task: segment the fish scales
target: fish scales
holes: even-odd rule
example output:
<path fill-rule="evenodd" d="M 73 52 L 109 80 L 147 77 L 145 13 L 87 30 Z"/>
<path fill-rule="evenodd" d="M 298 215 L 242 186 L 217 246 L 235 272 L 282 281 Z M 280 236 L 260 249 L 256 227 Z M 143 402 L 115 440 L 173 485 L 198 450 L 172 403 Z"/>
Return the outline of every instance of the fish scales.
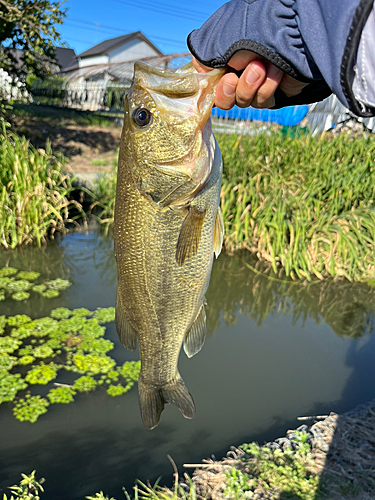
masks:
<path fill-rule="evenodd" d="M 183 341 L 188 355 L 196 354 L 204 340 L 204 296 L 208 286 L 215 245 L 215 233 L 221 232 L 219 205 L 221 173 L 221 156 L 206 118 L 197 113 L 192 118 L 162 110 L 158 116 L 157 98 L 143 89 L 136 68 L 134 84 L 129 93 L 120 150 L 115 213 L 115 248 L 118 270 L 118 294 L 116 310 L 116 324 L 121 341 L 126 347 L 134 349 L 138 340 L 140 350 L 141 366 L 139 390 L 141 412 L 145 427 L 156 427 L 165 403 L 174 403 L 187 418 L 193 418 L 195 409 L 193 400 L 179 374 L 177 367 L 179 354 Z M 139 72 L 147 81 L 148 71 L 160 81 L 173 78 L 170 72 L 159 72 L 142 65 Z M 153 125 L 139 126 L 132 124 L 134 112 L 146 117 L 146 110 L 152 114 Z M 212 103 L 213 94 L 212 85 L 202 86 Z M 193 98 L 203 100 L 202 91 L 197 83 Z M 222 234 L 216 234 L 216 247 L 221 246 Z M 177 90 L 173 97 L 167 96 L 167 102 L 176 100 Z M 218 74 L 207 76 L 217 83 Z M 193 339 L 186 341 L 189 334 Z M 196 130 L 199 124 L 203 130 Z"/>

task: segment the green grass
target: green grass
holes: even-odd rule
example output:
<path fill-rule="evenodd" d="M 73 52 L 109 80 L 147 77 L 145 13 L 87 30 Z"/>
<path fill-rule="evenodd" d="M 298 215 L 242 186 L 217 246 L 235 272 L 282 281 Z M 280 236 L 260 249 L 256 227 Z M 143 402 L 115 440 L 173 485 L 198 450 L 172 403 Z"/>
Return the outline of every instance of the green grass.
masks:
<path fill-rule="evenodd" d="M 69 201 L 69 196 L 73 189 L 71 177 L 64 172 L 65 159 L 61 156 L 53 155 L 48 142 L 45 149 L 35 149 L 25 138 L 6 131 L 4 126 L 1 134 L 0 130 L 0 244 L 7 248 L 14 248 L 19 245 L 23 245 L 31 243 L 42 244 L 57 231 L 64 232 L 66 223 L 71 222 L 69 209 L 73 207 L 80 209 L 80 205 L 73 201 Z"/>
<path fill-rule="evenodd" d="M 307 135 L 294 137 L 277 133 L 264 133 L 257 136 L 245 136 L 218 134 L 217 139 L 222 152 L 224 167 L 221 196 L 221 205 L 225 226 L 224 247 L 229 252 L 247 249 L 255 253 L 260 259 L 270 262 L 275 272 L 282 267 L 286 275 L 294 279 L 310 280 L 328 277 L 344 277 L 350 280 L 367 280 L 375 278 L 375 212 L 374 203 L 375 189 L 374 174 L 375 140 L 371 135 L 353 137 L 343 134 L 336 137 L 330 134 L 314 137 Z M 96 203 L 102 206 L 102 222 L 110 226 L 113 222 L 115 187 L 115 172 L 101 176 L 95 187 Z"/>
<path fill-rule="evenodd" d="M 222 207 L 225 224 L 225 247 L 229 252 L 247 248 L 257 253 L 259 257 L 272 263 L 274 271 L 283 266 L 287 276 L 310 279 L 328 276 L 343 276 L 351 280 L 362 280 L 375 277 L 375 212 L 373 204 L 375 185 L 373 181 L 375 141 L 372 137 L 350 137 L 344 133 L 338 136 L 326 135 L 314 138 L 310 136 L 294 137 L 284 137 L 278 134 L 245 137 L 230 135 L 220 135 L 218 139 L 224 159 L 224 170 L 222 196 Z"/>

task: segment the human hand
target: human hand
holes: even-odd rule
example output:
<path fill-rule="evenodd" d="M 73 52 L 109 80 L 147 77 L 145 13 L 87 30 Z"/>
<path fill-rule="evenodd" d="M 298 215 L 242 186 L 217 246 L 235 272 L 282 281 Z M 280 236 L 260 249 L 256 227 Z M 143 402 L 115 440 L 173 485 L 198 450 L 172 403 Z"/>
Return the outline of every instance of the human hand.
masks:
<path fill-rule="evenodd" d="M 215 102 L 216 106 L 227 111 L 235 105 L 242 108 L 250 106 L 257 108 L 272 108 L 275 104 L 274 93 L 278 87 L 282 90 L 287 97 L 298 95 L 307 84 L 294 79 L 270 63 L 265 59 L 254 53 L 246 50 L 240 50 L 234 54 L 228 63 L 228 72 L 222 77 L 217 86 L 215 96 Z M 207 72 L 213 69 L 203 65 L 193 56 L 193 64 L 197 72 Z M 239 71 L 244 70 L 239 78 L 234 72 L 230 72 L 230 68 Z"/>

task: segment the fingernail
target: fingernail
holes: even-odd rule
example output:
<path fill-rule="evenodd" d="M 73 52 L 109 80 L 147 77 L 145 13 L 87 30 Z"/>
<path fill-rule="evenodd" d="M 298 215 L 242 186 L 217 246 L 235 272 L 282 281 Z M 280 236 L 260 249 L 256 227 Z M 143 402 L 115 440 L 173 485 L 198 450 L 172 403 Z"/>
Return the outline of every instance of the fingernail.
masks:
<path fill-rule="evenodd" d="M 223 92 L 226 97 L 233 97 L 235 93 L 235 86 L 232 85 L 228 83 L 224 82 L 223 83 Z"/>
<path fill-rule="evenodd" d="M 246 78 L 246 82 L 251 85 L 252 84 L 253 84 L 260 78 L 260 74 L 258 74 L 251 66 L 249 70 L 247 73 Z"/>

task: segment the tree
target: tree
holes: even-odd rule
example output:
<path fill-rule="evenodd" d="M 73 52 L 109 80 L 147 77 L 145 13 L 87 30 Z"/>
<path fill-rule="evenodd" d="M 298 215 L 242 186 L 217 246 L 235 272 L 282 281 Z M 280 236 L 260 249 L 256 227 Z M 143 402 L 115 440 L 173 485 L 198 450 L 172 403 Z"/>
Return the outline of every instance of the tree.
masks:
<path fill-rule="evenodd" d="M 4 70 L 15 80 L 26 82 L 26 77 L 30 74 L 42 78 L 50 74 L 55 60 L 55 48 L 60 40 L 60 35 L 55 26 L 62 23 L 67 11 L 61 8 L 62 2 L 50 0 L 0 0 L 0 67 Z"/>

